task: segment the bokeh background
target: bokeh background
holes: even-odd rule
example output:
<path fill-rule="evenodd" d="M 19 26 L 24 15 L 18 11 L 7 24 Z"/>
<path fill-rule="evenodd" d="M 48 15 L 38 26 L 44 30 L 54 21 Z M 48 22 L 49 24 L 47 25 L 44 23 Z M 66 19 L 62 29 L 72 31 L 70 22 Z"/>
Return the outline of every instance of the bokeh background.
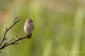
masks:
<path fill-rule="evenodd" d="M 85 0 L 0 0 L 0 40 L 3 35 L 3 34 L 6 28 L 8 27 L 13 23 L 14 17 L 18 16 L 20 18 L 20 22 L 17 24 L 8 32 L 7 37 L 9 40 L 17 35 L 18 35 L 18 37 L 24 36 L 27 34 L 25 33 L 24 32 L 23 27 L 24 23 L 27 18 L 32 18 L 34 22 L 35 28 L 33 32 L 32 38 L 30 39 L 26 39 L 19 41 L 19 44 L 7 47 L 5 49 L 1 50 L 0 56 L 85 56 Z"/>

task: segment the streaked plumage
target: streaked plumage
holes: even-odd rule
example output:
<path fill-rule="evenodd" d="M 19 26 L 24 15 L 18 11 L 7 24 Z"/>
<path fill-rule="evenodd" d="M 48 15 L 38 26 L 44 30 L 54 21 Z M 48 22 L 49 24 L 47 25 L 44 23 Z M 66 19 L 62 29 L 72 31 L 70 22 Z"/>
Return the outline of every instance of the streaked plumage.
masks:
<path fill-rule="evenodd" d="M 33 22 L 32 19 L 27 19 L 25 22 L 24 27 L 24 31 L 28 34 L 32 33 L 32 32 L 34 28 Z"/>

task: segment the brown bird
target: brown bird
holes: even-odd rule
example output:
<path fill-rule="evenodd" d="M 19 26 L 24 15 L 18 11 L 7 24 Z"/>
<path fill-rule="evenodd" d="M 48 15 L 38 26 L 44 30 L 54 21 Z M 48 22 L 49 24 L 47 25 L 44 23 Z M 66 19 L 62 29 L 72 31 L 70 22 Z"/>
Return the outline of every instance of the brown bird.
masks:
<path fill-rule="evenodd" d="M 32 19 L 27 18 L 26 22 L 25 20 L 24 29 L 24 33 L 25 31 L 28 35 L 31 34 L 34 28 L 33 21 Z"/>

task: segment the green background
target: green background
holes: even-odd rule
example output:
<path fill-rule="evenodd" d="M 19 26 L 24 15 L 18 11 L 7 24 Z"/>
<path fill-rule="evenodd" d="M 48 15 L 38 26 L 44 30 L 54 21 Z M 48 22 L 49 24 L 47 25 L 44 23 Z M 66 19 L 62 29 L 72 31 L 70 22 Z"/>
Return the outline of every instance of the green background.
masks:
<path fill-rule="evenodd" d="M 32 18 L 34 22 L 34 26 L 35 26 L 32 37 L 31 39 L 26 39 L 19 41 L 19 44 L 10 46 L 5 48 L 2 50 L 1 51 L 0 56 L 85 56 L 85 1 L 83 0 L 0 0 L 0 37 L 1 37 L 2 37 L 4 32 L 6 28 L 7 27 L 8 27 L 13 23 L 14 17 L 18 16 L 20 20 L 19 24 L 18 22 L 9 32 L 8 31 L 7 38 L 10 39 L 18 35 L 18 37 L 25 36 L 26 34 L 23 29 L 24 23 L 27 18 Z M 1 40 L 2 38 L 0 38 Z"/>

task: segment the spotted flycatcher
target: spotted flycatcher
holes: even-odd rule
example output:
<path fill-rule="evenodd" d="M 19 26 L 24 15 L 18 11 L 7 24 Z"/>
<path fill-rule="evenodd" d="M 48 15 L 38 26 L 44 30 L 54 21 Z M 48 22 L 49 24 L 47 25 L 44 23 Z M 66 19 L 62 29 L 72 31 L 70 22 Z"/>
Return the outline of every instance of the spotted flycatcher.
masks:
<path fill-rule="evenodd" d="M 32 19 L 28 19 L 25 21 L 24 28 L 24 32 L 28 33 L 26 34 L 31 34 L 34 28 L 33 21 Z"/>

